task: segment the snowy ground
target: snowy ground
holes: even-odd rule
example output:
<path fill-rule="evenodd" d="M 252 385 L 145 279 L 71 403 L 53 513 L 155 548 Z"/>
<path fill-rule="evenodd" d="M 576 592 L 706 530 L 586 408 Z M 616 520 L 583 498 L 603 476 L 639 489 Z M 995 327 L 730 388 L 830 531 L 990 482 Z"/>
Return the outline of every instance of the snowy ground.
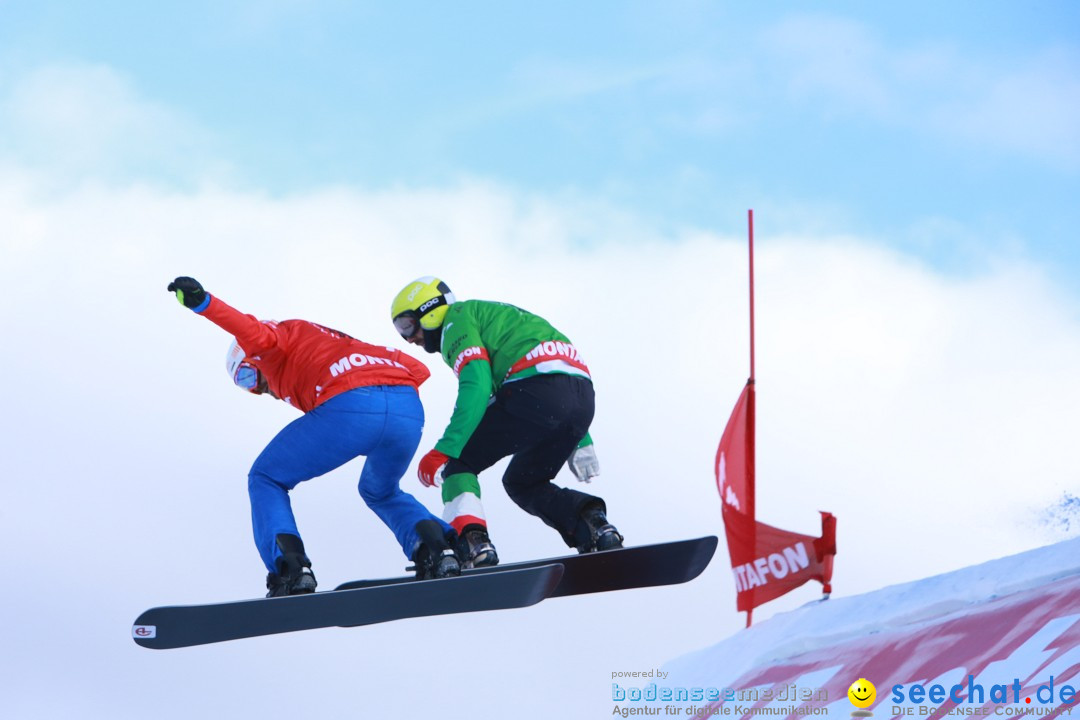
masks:
<path fill-rule="evenodd" d="M 859 678 L 845 666 L 844 653 L 852 649 L 867 668 L 892 668 L 871 679 L 877 686 L 876 716 L 929 715 L 941 703 L 894 702 L 892 687 L 901 683 L 906 700 L 913 683 L 942 684 L 947 691 L 956 683 L 966 682 L 969 674 L 989 692 L 994 684 L 1021 683 L 1020 703 L 947 703 L 937 711 L 942 714 L 1043 715 L 1070 712 L 1059 700 L 1063 682 L 1075 688 L 1080 667 L 1080 583 L 1080 539 L 1075 539 L 949 573 L 856 596 L 815 603 L 770 618 L 713 646 L 664 664 L 658 679 L 629 679 L 618 684 L 621 690 L 655 684 L 661 688 L 772 689 L 774 702 L 721 703 L 703 713 L 692 710 L 711 703 L 618 702 L 617 709 L 674 708 L 685 716 L 768 714 L 768 708 L 803 707 L 793 696 L 808 688 L 832 687 L 828 701 L 808 702 L 797 714 L 845 716 L 855 709 L 845 695 L 847 686 Z M 1043 703 L 1033 694 L 1056 673 L 1055 702 Z M 775 672 L 770 683 L 761 680 L 783 667 L 790 669 L 789 678 Z M 940 675 L 929 669 L 936 660 L 944 670 Z"/>

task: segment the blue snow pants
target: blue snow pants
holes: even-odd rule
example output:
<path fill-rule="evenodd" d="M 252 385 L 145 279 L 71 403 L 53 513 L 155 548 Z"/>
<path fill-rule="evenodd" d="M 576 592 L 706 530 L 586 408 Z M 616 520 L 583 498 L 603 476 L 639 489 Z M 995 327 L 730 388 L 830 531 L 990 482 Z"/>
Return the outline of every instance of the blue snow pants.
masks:
<path fill-rule="evenodd" d="M 414 455 L 422 434 L 424 413 L 417 391 L 409 386 L 367 386 L 353 389 L 333 397 L 283 428 L 259 455 L 251 469 L 248 480 L 255 543 L 268 572 L 276 572 L 275 561 L 282 554 L 275 541 L 278 534 L 299 535 L 288 493 L 299 483 L 322 475 L 359 456 L 367 456 L 357 487 L 365 503 L 392 531 L 407 558 L 411 558 L 419 541 L 415 528 L 417 522 L 427 519 L 437 520 L 448 534 L 453 531 L 449 525 L 429 512 L 419 501 L 401 489 L 399 483 Z"/>

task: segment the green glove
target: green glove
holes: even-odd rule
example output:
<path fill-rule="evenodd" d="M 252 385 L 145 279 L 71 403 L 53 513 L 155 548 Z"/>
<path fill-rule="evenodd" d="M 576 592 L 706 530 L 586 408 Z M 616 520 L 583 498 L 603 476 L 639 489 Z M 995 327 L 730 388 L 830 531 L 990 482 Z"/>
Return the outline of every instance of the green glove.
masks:
<path fill-rule="evenodd" d="M 179 302 L 189 309 L 193 309 L 201 305 L 206 300 L 206 293 L 201 284 L 195 279 L 188 277 L 178 277 L 172 282 L 168 284 L 167 291 L 174 292 Z"/>

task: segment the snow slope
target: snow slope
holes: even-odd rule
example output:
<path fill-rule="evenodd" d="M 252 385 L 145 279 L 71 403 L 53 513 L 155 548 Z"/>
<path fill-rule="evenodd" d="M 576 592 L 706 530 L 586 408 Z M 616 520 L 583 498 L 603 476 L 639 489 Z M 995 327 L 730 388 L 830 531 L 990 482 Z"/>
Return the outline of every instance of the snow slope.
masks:
<path fill-rule="evenodd" d="M 613 681 L 614 714 L 749 717 L 759 715 L 798 717 L 807 715 L 848 716 L 856 709 L 847 698 L 847 687 L 863 676 L 877 687 L 877 697 L 870 709 L 876 717 L 908 715 L 926 717 L 953 715 L 1002 716 L 1017 715 L 1048 716 L 1071 715 L 1070 691 L 1080 683 L 1080 541 L 1075 539 L 945 574 L 856 596 L 812 603 L 746 629 L 713 646 L 668 662 L 655 677 Z M 934 684 L 942 686 L 931 698 Z"/>

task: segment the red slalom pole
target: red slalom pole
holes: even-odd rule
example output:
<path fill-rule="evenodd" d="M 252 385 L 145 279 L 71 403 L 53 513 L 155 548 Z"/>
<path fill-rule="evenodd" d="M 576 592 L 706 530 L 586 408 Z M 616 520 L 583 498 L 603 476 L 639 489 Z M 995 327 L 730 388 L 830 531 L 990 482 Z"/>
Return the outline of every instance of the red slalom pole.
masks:
<path fill-rule="evenodd" d="M 755 374 L 755 336 L 754 313 L 754 233 L 753 210 L 749 208 L 748 214 L 749 258 L 749 299 L 750 321 L 750 382 L 754 382 Z"/>
<path fill-rule="evenodd" d="M 756 406 L 755 375 L 755 334 L 754 311 L 754 282 L 753 243 L 754 237 L 753 210 L 748 209 L 749 271 L 750 354 L 750 376 L 747 383 L 750 387 L 748 402 L 746 434 L 748 469 L 750 493 L 747 511 L 755 522 L 753 532 L 754 536 L 752 542 L 755 555 L 757 551 L 756 504 Z M 746 628 L 750 627 L 752 623 L 753 607 L 747 611 Z"/>

